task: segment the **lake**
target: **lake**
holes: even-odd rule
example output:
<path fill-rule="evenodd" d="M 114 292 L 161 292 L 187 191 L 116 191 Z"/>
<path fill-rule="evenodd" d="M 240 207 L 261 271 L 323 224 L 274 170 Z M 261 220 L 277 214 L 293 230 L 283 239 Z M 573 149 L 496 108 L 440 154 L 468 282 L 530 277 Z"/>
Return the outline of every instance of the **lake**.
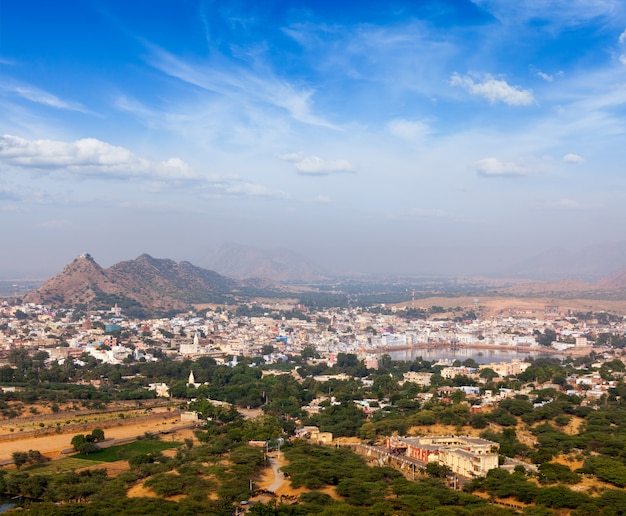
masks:
<path fill-rule="evenodd" d="M 448 360 L 452 361 L 456 360 L 463 361 L 470 358 L 475 360 L 478 364 L 488 364 L 494 362 L 510 362 L 514 359 L 526 360 L 528 357 L 535 358 L 542 356 L 549 356 L 538 352 L 519 352 L 514 350 L 470 349 L 444 349 L 436 348 L 434 349 L 414 349 L 398 351 L 391 351 L 387 353 L 395 360 L 413 361 L 420 357 L 425 360 L 429 361 Z"/>

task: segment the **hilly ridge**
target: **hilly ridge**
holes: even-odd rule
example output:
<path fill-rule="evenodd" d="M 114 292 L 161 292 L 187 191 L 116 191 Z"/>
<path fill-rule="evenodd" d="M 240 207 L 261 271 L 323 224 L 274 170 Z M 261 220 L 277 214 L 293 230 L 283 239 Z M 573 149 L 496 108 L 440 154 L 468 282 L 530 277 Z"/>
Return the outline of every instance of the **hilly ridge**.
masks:
<path fill-rule="evenodd" d="M 63 271 L 45 282 L 41 287 L 25 296 L 23 301 L 54 306 L 90 307 L 96 309 L 109 308 L 116 303 L 127 311 L 135 313 L 180 311 L 188 309 L 192 303 L 218 302 L 238 288 L 239 284 L 234 280 L 184 261 L 178 263 L 169 259 L 157 259 L 145 254 L 133 260 L 120 262 L 105 270 L 86 252 L 64 267 Z"/>

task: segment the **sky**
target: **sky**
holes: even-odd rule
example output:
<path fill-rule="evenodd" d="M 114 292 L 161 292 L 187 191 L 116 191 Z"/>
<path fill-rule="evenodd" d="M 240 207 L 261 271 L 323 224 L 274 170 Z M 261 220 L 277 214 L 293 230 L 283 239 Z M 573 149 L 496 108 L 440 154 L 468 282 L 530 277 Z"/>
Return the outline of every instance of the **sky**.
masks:
<path fill-rule="evenodd" d="M 0 0 L 0 277 L 48 277 L 84 251 L 105 267 L 144 253 L 203 265 L 209 252 L 228 242 L 268 249 L 288 248 L 329 269 L 340 273 L 482 274 L 557 246 L 571 248 L 622 240 L 626 217 L 626 3 L 621 0 L 525 0 L 353 1 L 69 0 Z"/>

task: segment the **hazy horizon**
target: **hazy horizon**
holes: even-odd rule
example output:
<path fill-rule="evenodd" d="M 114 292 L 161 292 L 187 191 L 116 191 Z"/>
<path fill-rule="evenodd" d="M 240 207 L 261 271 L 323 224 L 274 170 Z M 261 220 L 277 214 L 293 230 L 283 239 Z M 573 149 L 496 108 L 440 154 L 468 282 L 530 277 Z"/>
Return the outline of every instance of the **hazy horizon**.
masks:
<path fill-rule="evenodd" d="M 236 257 L 241 252 L 262 253 L 259 259 L 262 264 L 264 258 L 277 256 L 284 252 L 290 255 L 285 261 L 289 266 L 301 260 L 311 269 L 332 278 L 411 278 L 521 280 L 551 280 L 572 279 L 586 281 L 593 281 L 626 268 L 626 263 L 622 258 L 626 253 L 626 241 L 613 243 L 605 243 L 599 248 L 605 252 L 601 256 L 597 255 L 595 246 L 589 246 L 579 249 L 556 248 L 527 256 L 520 254 L 519 250 L 497 248 L 485 249 L 449 248 L 408 250 L 400 247 L 389 248 L 387 257 L 382 265 L 379 256 L 371 257 L 364 251 L 360 257 L 355 255 L 323 259 L 333 249 L 299 250 L 284 248 L 261 248 L 233 242 L 227 242 L 218 247 L 187 252 L 157 253 L 145 251 L 123 256 L 120 251 L 95 253 L 89 248 L 70 256 L 66 251 L 60 251 L 58 256 L 48 256 L 44 268 L 37 269 L 29 268 L 30 264 L 25 262 L 23 272 L 16 268 L 13 274 L 7 270 L 0 271 L 0 280 L 45 280 L 61 272 L 63 268 L 83 253 L 89 253 L 96 262 L 105 269 L 123 261 L 134 260 L 143 253 L 158 259 L 170 259 L 178 262 L 186 261 L 203 268 L 212 269 L 226 276 L 233 275 L 216 263 L 217 257 L 223 261 L 225 252 L 234 250 Z M 235 274 L 234 277 L 250 277 L 250 275 Z M 490 262 L 483 259 L 486 254 L 490 254 Z M 564 257 L 569 258 L 568 264 L 563 263 Z M 354 248 L 353 252 L 358 254 L 359 248 Z"/>
<path fill-rule="evenodd" d="M 25 0 L 2 3 L 0 26 L 0 277 L 49 277 L 82 252 L 90 252 L 103 267 L 144 254 L 201 264 L 203 254 L 230 241 L 264 249 L 287 248 L 334 272 L 459 276 L 496 274 L 519 263 L 542 270 L 535 258 L 546 252 L 545 273 L 559 272 L 558 261 L 593 278 L 603 268 L 623 267 L 620 229 L 626 221 L 625 180 L 623 176 L 626 90 L 626 4 L 620 1 L 446 0 L 439 2 L 338 2 L 300 0 L 292 2 L 122 2 L 118 0 L 71 0 L 59 4 Z M 592 253 L 578 250 L 609 243 L 618 251 L 595 267 Z"/>

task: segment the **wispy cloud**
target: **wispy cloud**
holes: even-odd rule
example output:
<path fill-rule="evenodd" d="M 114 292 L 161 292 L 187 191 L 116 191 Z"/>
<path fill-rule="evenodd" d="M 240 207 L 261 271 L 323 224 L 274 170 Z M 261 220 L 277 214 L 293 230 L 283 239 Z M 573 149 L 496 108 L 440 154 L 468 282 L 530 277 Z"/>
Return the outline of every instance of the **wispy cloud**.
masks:
<path fill-rule="evenodd" d="M 623 46 L 626 46 L 626 30 L 624 30 L 620 35 L 618 39 L 619 44 Z M 622 53 L 621 55 L 620 53 L 619 59 L 622 64 L 626 65 L 626 53 Z"/>
<path fill-rule="evenodd" d="M 395 119 L 387 123 L 387 128 L 391 134 L 400 138 L 410 141 L 421 141 L 428 137 L 431 132 L 430 126 L 426 123 L 421 121 L 414 121 L 402 119 Z"/>
<path fill-rule="evenodd" d="M 0 91 L 6 95 L 14 95 L 34 103 L 58 109 L 74 111 L 85 113 L 90 113 L 87 109 L 79 103 L 64 100 L 53 94 L 34 86 L 14 83 L 5 80 L 3 85 L 0 86 Z"/>
<path fill-rule="evenodd" d="M 251 102 L 260 103 L 284 110 L 294 119 L 303 123 L 337 129 L 335 125 L 313 113 L 312 98 L 315 92 L 313 88 L 293 84 L 287 80 L 279 77 L 265 65 L 246 68 L 225 57 L 214 53 L 212 58 L 200 63 L 184 61 L 160 49 L 155 49 L 151 62 L 153 66 L 168 75 L 207 91 L 228 98 L 238 100 L 241 109 Z"/>
<path fill-rule="evenodd" d="M 475 4 L 491 13 L 502 22 L 509 24 L 522 24 L 531 19 L 547 21 L 552 25 L 559 27 L 573 26 L 599 18 L 610 19 L 623 9 L 623 3 L 619 0 L 520 0 L 513 2 L 506 0 L 472 0 Z"/>
<path fill-rule="evenodd" d="M 492 104 L 499 102 L 514 106 L 526 106 L 534 103 L 534 98 L 531 90 L 525 90 L 509 85 L 505 80 L 497 79 L 490 75 L 485 75 L 482 81 L 475 81 L 473 77 L 469 75 L 462 76 L 455 72 L 450 79 L 450 85 L 457 87 L 462 87 L 473 95 L 480 96 L 486 99 Z"/>
<path fill-rule="evenodd" d="M 284 161 L 291 162 L 299 173 L 303 175 L 312 175 L 316 176 L 327 175 L 334 173 L 349 172 L 354 172 L 356 169 L 354 165 L 348 161 L 343 159 L 337 160 L 326 160 L 314 155 L 307 156 L 301 153 L 292 153 L 288 154 L 279 155 L 278 158 Z"/>

